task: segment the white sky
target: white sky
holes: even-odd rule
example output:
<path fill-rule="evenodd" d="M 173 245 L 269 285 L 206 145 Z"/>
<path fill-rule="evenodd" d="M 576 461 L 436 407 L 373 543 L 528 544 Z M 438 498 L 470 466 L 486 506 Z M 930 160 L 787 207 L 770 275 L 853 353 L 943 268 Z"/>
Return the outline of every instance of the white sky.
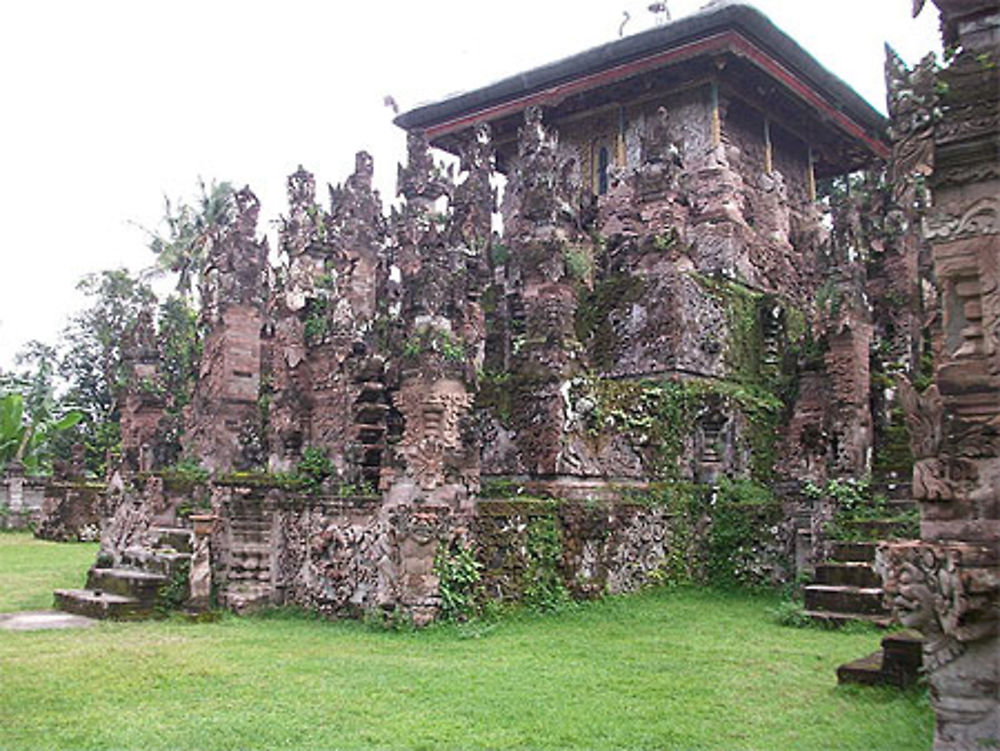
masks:
<path fill-rule="evenodd" d="M 376 182 L 386 202 L 394 191 L 396 163 L 403 158 L 405 140 L 382 101 L 388 93 L 406 110 L 617 38 L 624 8 L 632 14 L 626 33 L 649 27 L 652 17 L 637 0 L 448 0 L 357 2 L 322 0 L 6 0 L 0 7 L 0 367 L 12 366 L 14 354 L 31 338 L 55 343 L 68 315 L 84 305 L 74 286 L 85 273 L 124 266 L 136 271 L 152 263 L 143 232 L 132 224 L 155 226 L 163 213 L 163 196 L 193 198 L 198 176 L 250 185 L 262 202 L 262 226 L 275 241 L 271 222 L 285 210 L 285 177 L 301 163 L 316 174 L 318 185 L 341 182 L 353 169 L 354 152 L 364 148 L 375 156 Z M 912 0 L 756 0 L 753 4 L 876 107 L 884 112 L 883 41 L 887 41 L 911 64 L 939 45 L 933 6 L 915 21 L 908 16 Z M 669 0 L 674 19 L 700 8 L 706 0 Z"/>

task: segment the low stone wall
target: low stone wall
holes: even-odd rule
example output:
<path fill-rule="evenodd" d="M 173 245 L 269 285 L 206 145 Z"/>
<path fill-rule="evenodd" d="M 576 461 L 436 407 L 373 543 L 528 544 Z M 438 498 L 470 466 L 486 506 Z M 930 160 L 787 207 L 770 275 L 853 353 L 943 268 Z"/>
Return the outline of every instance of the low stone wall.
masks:
<path fill-rule="evenodd" d="M 20 475 L 8 475 L 0 478 L 0 529 L 28 529 L 37 524 L 43 501 L 46 487 L 44 478 L 24 477 Z"/>
<path fill-rule="evenodd" d="M 216 500 L 219 523 L 212 541 L 216 586 L 220 604 L 238 610 L 274 604 L 293 604 L 333 617 L 351 617 L 394 608 L 401 603 L 402 582 L 436 592 L 435 557 L 443 550 L 469 550 L 481 566 L 477 599 L 509 601 L 533 600 L 543 587 L 579 599 L 633 591 L 650 584 L 682 582 L 761 586 L 779 584 L 794 576 L 794 529 L 779 504 L 771 500 L 734 500 L 735 491 L 686 486 L 652 490 L 639 500 L 575 501 L 490 499 L 478 501 L 470 512 L 426 512 L 418 508 L 384 506 L 379 497 L 322 498 L 273 489 L 217 488 Z"/>
<path fill-rule="evenodd" d="M 45 487 L 35 536 L 41 539 L 56 541 L 94 541 L 99 539 L 101 527 L 100 516 L 100 505 L 105 493 L 105 486 L 101 484 L 78 482 L 50 482 Z"/>
<path fill-rule="evenodd" d="M 577 599 L 635 591 L 647 585 L 674 583 L 763 586 L 780 584 L 794 575 L 794 531 L 777 503 L 736 503 L 720 499 L 709 490 L 688 488 L 674 495 L 650 495 L 639 501 L 538 501 L 480 500 L 472 523 L 471 540 L 482 567 L 482 579 L 486 597 L 505 600 L 521 600 L 541 568 L 550 567 L 559 572 L 567 592 Z"/>

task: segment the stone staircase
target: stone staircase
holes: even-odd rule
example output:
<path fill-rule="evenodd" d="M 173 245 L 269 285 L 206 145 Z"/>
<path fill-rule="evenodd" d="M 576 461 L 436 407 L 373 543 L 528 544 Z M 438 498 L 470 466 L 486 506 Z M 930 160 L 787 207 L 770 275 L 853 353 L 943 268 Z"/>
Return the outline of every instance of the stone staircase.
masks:
<path fill-rule="evenodd" d="M 830 542 L 830 557 L 815 567 L 813 582 L 804 588 L 805 608 L 807 614 L 815 620 L 836 626 L 851 621 L 869 622 L 885 628 L 893 623 L 892 613 L 883 605 L 882 582 L 874 567 L 877 541 L 908 536 L 898 518 L 905 512 L 915 509 L 915 504 L 909 497 L 909 484 L 877 485 L 873 490 L 887 497 L 885 504 L 887 518 L 848 521 L 848 528 L 859 541 L 837 540 Z"/>
<path fill-rule="evenodd" d="M 193 534 L 190 529 L 170 527 L 152 527 L 146 535 L 147 544 L 126 548 L 116 565 L 101 559 L 89 570 L 85 589 L 62 589 L 54 591 L 55 607 L 66 612 L 100 619 L 131 620 L 152 617 L 161 599 L 161 591 L 177 579 L 184 590 L 187 585 L 187 571 L 192 552 Z"/>
<path fill-rule="evenodd" d="M 238 612 L 243 612 L 272 603 L 274 590 L 272 575 L 272 547 L 271 543 L 273 511 L 253 503 L 234 503 L 229 507 L 230 515 L 226 526 L 228 541 L 223 558 L 223 583 L 221 589 L 221 597 L 224 605 Z"/>
<path fill-rule="evenodd" d="M 838 684 L 850 683 L 866 685 L 888 684 L 901 688 L 906 688 L 916 683 L 921 673 L 923 637 L 918 631 L 906 630 L 887 635 L 881 641 L 881 649 L 867 656 L 842 665 L 837 668 Z"/>
<path fill-rule="evenodd" d="M 892 624 L 892 614 L 883 606 L 883 592 L 880 579 L 874 568 L 876 542 L 833 542 L 831 559 L 816 566 L 813 583 L 806 586 L 804 590 L 806 614 L 815 620 L 834 625 L 839 625 L 852 621 L 865 621 L 885 628 Z"/>
<path fill-rule="evenodd" d="M 909 484 L 899 484 L 874 488 L 886 496 L 885 508 L 888 518 L 855 520 L 847 523 L 847 529 L 860 540 L 840 540 L 831 542 L 829 559 L 815 566 L 813 583 L 804 588 L 806 614 L 817 621 L 836 626 L 855 621 L 869 622 L 884 629 L 894 624 L 893 614 L 884 606 L 882 582 L 874 567 L 876 551 L 880 540 L 908 537 L 912 534 L 898 519 L 903 513 L 915 509 L 915 504 L 909 497 Z M 906 688 L 918 680 L 922 666 L 923 636 L 915 631 L 909 630 L 889 634 L 881 639 L 881 649 L 867 656 L 839 666 L 837 670 L 838 684 L 850 683 L 866 685 L 885 684 Z"/>

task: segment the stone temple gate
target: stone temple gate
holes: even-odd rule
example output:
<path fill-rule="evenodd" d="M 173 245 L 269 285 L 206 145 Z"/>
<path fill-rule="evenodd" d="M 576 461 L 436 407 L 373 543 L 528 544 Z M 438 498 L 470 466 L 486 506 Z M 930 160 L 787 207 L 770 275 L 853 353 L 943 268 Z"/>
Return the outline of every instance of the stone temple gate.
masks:
<path fill-rule="evenodd" d="M 471 550 L 485 597 L 519 598 L 542 569 L 531 542 L 541 529 L 557 533 L 559 586 L 578 596 L 627 591 L 674 574 L 703 579 L 725 560 L 736 580 L 772 584 L 811 570 L 829 554 L 830 503 L 805 495 L 803 488 L 870 474 L 905 491 L 911 468 L 906 440 L 891 445 L 906 419 L 916 460 L 914 494 L 924 510 L 923 541 L 887 546 L 882 557 L 892 586 L 947 570 L 955 604 L 936 606 L 945 666 L 996 647 L 997 444 L 997 286 L 996 64 L 996 6 L 986 0 L 938 0 L 949 36 L 966 50 L 944 71 L 925 64 L 910 72 L 889 52 L 890 123 L 755 10 L 742 4 L 713 3 L 694 15 L 400 116 L 409 156 L 398 172 L 399 205 L 387 216 L 372 185 L 372 158 L 359 152 L 354 173 L 320 204 L 313 175 L 302 168 L 288 178 L 288 211 L 279 228 L 281 267 L 272 270 L 256 227 L 259 204 L 248 187 L 237 193 L 235 219 L 221 230 L 200 281 L 204 354 L 177 450 L 168 451 L 158 372 L 155 324 L 144 319 L 130 338 L 133 379 L 122 395 L 123 457 L 102 504 L 102 551 L 87 588 L 58 594 L 65 608 L 112 615 L 141 612 L 163 580 L 187 576 L 192 600 L 238 609 L 286 602 L 337 615 L 395 611 L 424 624 L 441 611 L 441 557 Z M 942 719 L 941 743 L 981 706 L 950 701 L 963 669 L 941 667 L 959 677 L 935 684 Z M 719 552 L 714 534 L 736 513 L 753 532 L 747 544 Z M 771 490 L 767 501 L 732 500 L 739 482 Z M 920 394 L 911 387 L 932 355 L 934 386 Z M 996 698 L 996 659 L 976 690 Z M 178 452 L 204 469 L 199 473 L 177 471 Z M 458 158 L 451 168 L 437 162 L 432 146 Z M 501 201 L 495 188 L 497 172 L 507 178 Z"/>

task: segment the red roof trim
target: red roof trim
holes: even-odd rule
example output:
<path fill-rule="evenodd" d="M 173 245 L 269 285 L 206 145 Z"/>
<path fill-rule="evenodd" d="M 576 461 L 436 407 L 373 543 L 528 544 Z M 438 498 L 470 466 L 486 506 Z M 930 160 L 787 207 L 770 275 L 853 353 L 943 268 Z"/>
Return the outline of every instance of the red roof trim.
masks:
<path fill-rule="evenodd" d="M 430 140 L 460 130 L 480 122 L 490 121 L 521 110 L 531 105 L 558 103 L 573 94 L 626 78 L 641 72 L 701 55 L 728 51 L 745 58 L 785 85 L 788 89 L 829 118 L 846 133 L 862 142 L 877 156 L 884 159 L 890 155 L 889 147 L 869 135 L 860 125 L 832 105 L 812 88 L 777 61 L 736 31 L 730 30 L 656 54 L 585 76 L 433 125 L 426 130 Z"/>

